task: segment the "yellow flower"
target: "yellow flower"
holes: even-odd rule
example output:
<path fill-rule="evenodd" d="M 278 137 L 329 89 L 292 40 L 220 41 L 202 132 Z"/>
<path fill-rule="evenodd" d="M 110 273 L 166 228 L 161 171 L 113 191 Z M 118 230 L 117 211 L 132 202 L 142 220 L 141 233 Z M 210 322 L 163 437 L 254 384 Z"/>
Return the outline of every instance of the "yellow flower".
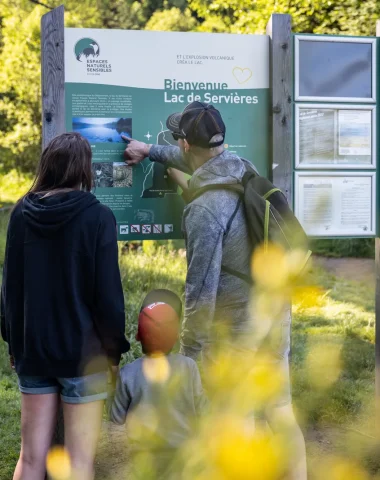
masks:
<path fill-rule="evenodd" d="M 322 306 L 324 301 L 325 293 L 320 287 L 316 286 L 306 286 L 302 287 L 298 287 L 294 290 L 293 299 L 293 305 L 298 309 L 305 309 L 314 307 L 318 307 Z"/>
<path fill-rule="evenodd" d="M 285 287 L 288 281 L 289 275 L 288 263 L 285 250 L 281 245 L 275 244 L 270 244 L 266 247 L 263 245 L 259 246 L 254 252 L 252 260 L 252 274 L 258 286 L 266 289 L 273 290 Z"/>
<path fill-rule="evenodd" d="M 282 390 L 284 383 L 284 376 L 277 364 L 270 362 L 269 358 L 265 361 L 259 360 L 258 365 L 253 368 L 248 381 L 252 381 L 254 393 L 255 406 L 263 406 L 275 400 Z"/>
<path fill-rule="evenodd" d="M 348 480 L 370 480 L 370 477 L 360 465 L 353 461 L 340 458 L 336 458 L 334 459 L 329 459 L 322 467 L 317 475 L 316 480 Z"/>
<path fill-rule="evenodd" d="M 247 420 L 234 416 L 225 416 L 215 421 L 212 439 L 210 437 L 210 454 L 215 466 L 220 473 L 220 478 L 224 480 L 250 480 L 254 479 L 261 480 L 276 480 L 282 478 L 286 464 L 286 451 L 285 447 L 276 436 L 247 428 Z"/>
<path fill-rule="evenodd" d="M 47 456 L 46 465 L 47 471 L 52 480 L 68 480 L 71 475 L 71 464 L 70 457 L 67 451 L 64 447 L 60 446 L 55 446 L 50 449 Z"/>

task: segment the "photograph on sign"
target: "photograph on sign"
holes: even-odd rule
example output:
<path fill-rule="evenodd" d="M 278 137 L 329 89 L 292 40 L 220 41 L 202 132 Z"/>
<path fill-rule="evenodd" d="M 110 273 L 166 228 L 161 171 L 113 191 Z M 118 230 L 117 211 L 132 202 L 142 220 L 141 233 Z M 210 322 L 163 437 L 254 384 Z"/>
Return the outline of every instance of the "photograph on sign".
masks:
<path fill-rule="evenodd" d="M 374 103 L 376 99 L 376 39 L 355 37 L 304 35 L 295 35 L 295 101 L 329 101 L 352 102 L 365 102 Z"/>
<path fill-rule="evenodd" d="M 319 168 L 328 169 L 351 168 L 376 168 L 376 107 L 367 105 L 314 104 L 296 104 L 295 109 L 295 168 L 315 169 Z"/>
<path fill-rule="evenodd" d="M 190 102 L 197 101 L 213 104 L 220 112 L 226 126 L 225 146 L 229 151 L 254 162 L 261 175 L 268 175 L 270 137 L 268 128 L 270 107 L 269 82 L 269 37 L 265 35 L 248 35 L 65 28 L 65 116 L 66 130 L 80 132 L 90 142 L 93 158 L 94 192 L 98 199 L 112 209 L 118 225 L 119 239 L 161 239 L 182 238 L 181 220 L 184 204 L 177 185 L 168 174 L 166 164 L 147 160 L 131 168 L 124 164 L 124 151 L 127 146 L 127 139 L 131 137 L 149 144 L 157 144 L 171 149 L 170 158 L 182 158 L 177 141 L 165 124 L 170 114 L 183 111 Z M 120 45 L 133 45 L 125 56 L 121 53 Z"/>
<path fill-rule="evenodd" d="M 295 214 L 308 235 L 319 237 L 363 237 L 374 236 L 376 232 L 376 186 L 375 182 L 376 174 L 372 172 L 344 172 L 295 172 Z"/>

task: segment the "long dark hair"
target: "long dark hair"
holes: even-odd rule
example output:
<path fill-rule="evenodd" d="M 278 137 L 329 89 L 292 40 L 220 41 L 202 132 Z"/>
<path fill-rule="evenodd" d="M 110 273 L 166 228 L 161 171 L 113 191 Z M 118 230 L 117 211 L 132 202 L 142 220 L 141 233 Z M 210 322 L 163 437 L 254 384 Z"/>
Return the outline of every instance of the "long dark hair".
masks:
<path fill-rule="evenodd" d="M 70 189 L 74 189 L 80 187 L 86 191 L 91 191 L 93 182 L 92 169 L 91 163 L 92 159 L 92 152 L 89 142 L 77 132 L 68 132 L 60 135 L 52 139 L 43 152 L 37 168 L 36 177 L 29 192 L 49 192 Z"/>

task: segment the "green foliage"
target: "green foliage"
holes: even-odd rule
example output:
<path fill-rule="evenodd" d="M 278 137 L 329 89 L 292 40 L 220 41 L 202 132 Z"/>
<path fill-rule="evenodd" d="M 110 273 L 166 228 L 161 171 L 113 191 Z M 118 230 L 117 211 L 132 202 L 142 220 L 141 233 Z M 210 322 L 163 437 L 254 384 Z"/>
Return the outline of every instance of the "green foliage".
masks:
<path fill-rule="evenodd" d="M 375 22 L 380 13 L 380 4 L 374 0 L 344 0 L 340 3 L 336 0 L 279 0 L 275 2 L 243 0 L 146 0 L 142 1 L 126 0 L 83 0 L 79 2 L 72 0 L 49 0 L 48 4 L 52 6 L 65 5 L 65 25 L 71 27 L 86 27 L 188 31 L 246 33 L 263 33 L 272 13 L 290 13 L 293 18 L 293 30 L 298 32 L 370 35 L 375 34 Z M 48 9 L 27 0 L 15 0 L 11 2 L 0 1 L 0 172 L 15 168 L 19 171 L 30 172 L 34 170 L 40 153 L 41 143 L 40 42 L 40 18 Z"/>
<path fill-rule="evenodd" d="M 292 15 L 294 32 L 317 33 L 331 33 L 336 34 L 343 33 L 353 35 L 374 35 L 376 22 L 380 8 L 378 2 L 371 0 L 363 2 L 359 0 L 345 0 L 341 2 L 328 0 L 279 0 L 268 2 L 264 0 L 258 0 L 254 2 L 247 0 L 225 0 L 221 1 L 197 0 L 189 0 L 189 6 L 196 15 L 200 22 L 199 30 L 208 31 L 239 33 L 265 33 L 266 25 L 272 13 L 284 13 Z"/>
<path fill-rule="evenodd" d="M 0 431 L 3 433 L 0 436 L 0 480 L 8 480 L 12 478 L 15 465 L 17 461 L 20 447 L 20 396 L 17 385 L 17 377 L 12 371 L 9 365 L 9 358 L 6 344 L 0 339 Z"/>
<path fill-rule="evenodd" d="M 20 171 L 29 172 L 34 170 L 40 153 L 41 145 L 41 93 L 40 78 L 41 74 L 40 61 L 40 26 L 41 16 L 46 13 L 47 9 L 40 5 L 36 5 L 25 0 L 17 0 L 13 2 L 0 2 L 0 16 L 2 25 L 0 55 L 0 172 L 15 168 Z M 66 26 L 86 26 L 91 27 L 102 26 L 99 18 L 99 12 L 90 0 L 86 0 L 79 3 L 72 0 L 68 0 L 64 3 L 67 8 Z M 49 1 L 54 7 L 61 4 L 61 0 Z"/>
<path fill-rule="evenodd" d="M 0 208 L 7 204 L 13 204 L 23 196 L 29 189 L 32 183 L 32 176 L 18 172 L 15 168 L 7 173 L 0 176 Z"/>
<path fill-rule="evenodd" d="M 150 18 L 145 27 L 146 30 L 169 31 L 181 31 L 181 32 L 194 30 L 197 25 L 197 20 L 193 17 L 191 12 L 188 8 L 183 11 L 176 7 L 172 7 L 171 9 L 162 11 L 156 11 Z"/>
<path fill-rule="evenodd" d="M 375 244 L 374 239 L 321 239 L 312 241 L 310 249 L 316 254 L 331 257 L 351 257 L 374 258 L 375 252 Z"/>
<path fill-rule="evenodd" d="M 5 253 L 6 241 L 6 236 L 10 210 L 0 210 L 0 283 L 2 277 L 1 272 L 3 265 Z"/>

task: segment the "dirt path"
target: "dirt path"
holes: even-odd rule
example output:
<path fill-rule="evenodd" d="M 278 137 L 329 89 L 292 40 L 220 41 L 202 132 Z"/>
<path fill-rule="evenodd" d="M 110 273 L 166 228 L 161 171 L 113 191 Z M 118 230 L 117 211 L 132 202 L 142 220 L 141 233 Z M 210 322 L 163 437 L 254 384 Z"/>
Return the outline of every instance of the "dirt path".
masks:
<path fill-rule="evenodd" d="M 375 263 L 374 259 L 362 258 L 333 258 L 318 256 L 314 256 L 313 260 L 315 264 L 325 269 L 329 272 L 337 276 L 343 277 L 350 280 L 361 282 L 375 282 Z"/>
<path fill-rule="evenodd" d="M 372 439 L 365 435 L 353 430 L 348 430 L 342 427 L 334 426 L 336 427 L 323 426 L 325 427 L 311 429 L 305 433 L 305 437 L 307 448 L 308 467 L 311 472 L 318 468 L 321 458 L 326 458 L 326 456 L 335 455 L 345 457 L 350 454 L 350 445 L 355 447 L 356 454 L 360 453 L 359 458 L 367 458 L 374 453 L 370 446 L 373 445 Z M 128 460 L 129 458 L 124 427 L 120 427 L 107 422 L 104 422 L 102 435 L 96 461 L 96 475 L 95 480 L 125 480 L 130 478 L 130 466 Z M 309 475 L 311 480 L 313 476 Z"/>

